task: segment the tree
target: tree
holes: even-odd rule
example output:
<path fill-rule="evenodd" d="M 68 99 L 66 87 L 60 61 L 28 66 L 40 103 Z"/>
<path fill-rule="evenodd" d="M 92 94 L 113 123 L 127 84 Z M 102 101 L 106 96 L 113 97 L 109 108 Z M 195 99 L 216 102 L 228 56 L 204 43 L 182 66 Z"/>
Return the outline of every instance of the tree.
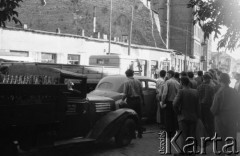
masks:
<path fill-rule="evenodd" d="M 221 48 L 225 48 L 229 50 L 233 50 L 237 47 L 240 47 L 239 39 L 240 39 L 240 1 L 238 0 L 190 0 L 188 4 L 188 7 L 194 8 L 194 19 L 193 23 L 195 24 L 198 23 L 201 27 L 204 33 L 204 39 L 209 38 L 210 34 L 212 34 L 213 32 L 214 38 L 218 38 L 220 34 L 220 30 L 222 26 L 226 26 L 227 30 L 227 32 L 223 35 L 221 39 L 218 43 L 218 49 Z"/>
<path fill-rule="evenodd" d="M 4 27 L 6 26 L 6 22 L 9 21 L 14 21 L 16 25 L 17 23 L 18 25 L 18 23 L 22 25 L 21 21 L 17 18 L 18 16 L 18 12 L 15 10 L 20 6 L 19 3 L 23 1 L 21 0 L 0 0 L 0 27 Z"/>

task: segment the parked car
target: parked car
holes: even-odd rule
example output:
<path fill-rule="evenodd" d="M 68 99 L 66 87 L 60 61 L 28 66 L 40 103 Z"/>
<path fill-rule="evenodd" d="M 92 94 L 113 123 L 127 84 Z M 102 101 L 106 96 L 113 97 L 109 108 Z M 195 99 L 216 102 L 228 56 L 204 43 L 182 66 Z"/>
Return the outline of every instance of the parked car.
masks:
<path fill-rule="evenodd" d="M 94 91 L 90 92 L 88 95 L 89 97 L 94 96 L 99 96 L 108 97 L 112 98 L 115 102 L 116 109 L 117 108 L 119 108 L 119 104 L 122 98 L 123 94 L 123 83 L 127 81 L 127 77 L 123 75 L 115 75 L 113 76 L 107 76 L 101 79 L 97 85 Z M 144 100 L 145 106 L 142 105 L 142 113 L 143 119 L 154 120 L 155 120 L 156 111 L 157 107 L 156 102 L 156 80 L 143 76 L 134 76 L 134 78 L 138 79 L 142 84 L 143 88 Z"/>

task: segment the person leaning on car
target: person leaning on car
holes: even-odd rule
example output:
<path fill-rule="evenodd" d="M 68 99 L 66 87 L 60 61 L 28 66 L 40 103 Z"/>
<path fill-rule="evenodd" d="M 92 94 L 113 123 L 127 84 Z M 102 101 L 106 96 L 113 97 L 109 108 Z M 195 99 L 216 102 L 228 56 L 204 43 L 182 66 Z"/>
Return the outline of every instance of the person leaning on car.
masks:
<path fill-rule="evenodd" d="M 122 100 L 123 102 L 126 98 L 127 105 L 137 113 L 139 117 L 139 121 L 141 121 L 141 115 L 142 117 L 141 110 L 141 103 L 144 104 L 143 94 L 142 89 L 142 85 L 140 81 L 136 79 L 133 78 L 134 72 L 132 69 L 128 69 L 125 73 L 127 78 L 128 78 L 128 82 L 127 80 L 123 85 L 123 95 Z M 141 122 L 139 122 L 138 125 L 138 137 L 140 138 L 142 137 L 142 133 L 143 129 L 141 126 Z"/>

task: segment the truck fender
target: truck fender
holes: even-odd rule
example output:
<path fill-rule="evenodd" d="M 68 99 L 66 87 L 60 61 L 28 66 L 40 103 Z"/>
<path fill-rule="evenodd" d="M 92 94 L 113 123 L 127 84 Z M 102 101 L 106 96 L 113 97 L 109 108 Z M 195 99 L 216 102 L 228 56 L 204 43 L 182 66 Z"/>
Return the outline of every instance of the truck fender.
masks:
<path fill-rule="evenodd" d="M 120 127 L 122 126 L 126 119 L 130 118 L 134 120 L 137 124 L 138 120 L 138 116 L 136 112 L 134 110 L 126 108 L 122 108 L 124 109 L 119 109 L 115 111 L 110 112 L 97 121 L 93 128 L 87 136 L 87 138 L 94 139 L 96 140 L 96 143 L 103 142 L 104 142 L 116 135 Z"/>

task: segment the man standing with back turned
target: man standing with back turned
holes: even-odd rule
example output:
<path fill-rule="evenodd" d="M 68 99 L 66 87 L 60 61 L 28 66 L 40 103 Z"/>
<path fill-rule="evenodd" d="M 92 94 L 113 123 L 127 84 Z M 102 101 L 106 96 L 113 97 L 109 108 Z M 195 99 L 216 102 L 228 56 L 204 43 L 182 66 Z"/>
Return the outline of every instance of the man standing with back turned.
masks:
<path fill-rule="evenodd" d="M 132 69 L 128 69 L 125 73 L 128 79 L 129 80 L 124 83 L 123 91 L 124 95 L 123 94 L 122 100 L 123 102 L 126 98 L 127 105 L 137 113 L 139 117 L 139 122 L 137 128 L 138 126 L 138 137 L 141 138 L 142 138 L 142 133 L 143 129 L 141 126 L 141 116 L 142 118 L 141 109 L 141 104 L 145 105 L 144 104 L 144 100 L 143 97 L 142 86 L 141 82 L 138 80 L 133 78 L 134 72 Z"/>
<path fill-rule="evenodd" d="M 171 138 L 175 133 L 178 129 L 178 125 L 177 116 L 174 111 L 173 108 L 173 103 L 174 99 L 177 94 L 178 90 L 179 90 L 180 86 L 179 82 L 172 76 L 174 76 L 174 72 L 171 70 L 170 69 L 167 73 L 167 77 L 169 78 L 165 83 L 164 85 L 162 97 L 161 102 L 162 100 L 161 104 L 160 104 L 164 112 L 164 122 L 166 130 L 168 134 L 168 138 Z"/>

